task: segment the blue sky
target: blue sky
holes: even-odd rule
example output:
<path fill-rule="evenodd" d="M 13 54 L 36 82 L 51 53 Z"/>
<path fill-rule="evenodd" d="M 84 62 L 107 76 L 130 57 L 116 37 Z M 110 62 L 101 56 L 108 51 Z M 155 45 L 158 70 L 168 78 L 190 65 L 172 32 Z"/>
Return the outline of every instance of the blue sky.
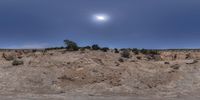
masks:
<path fill-rule="evenodd" d="M 200 48 L 200 0 L 0 0 L 0 48 L 38 48 L 55 46 L 59 46 L 63 45 L 63 39 L 69 39 L 75 41 L 81 46 L 95 44 L 99 44 L 100 46 L 117 47 L 121 48 L 125 47 L 138 48 Z M 104 22 L 94 21 L 93 16 L 97 14 L 106 14 L 110 18 Z"/>

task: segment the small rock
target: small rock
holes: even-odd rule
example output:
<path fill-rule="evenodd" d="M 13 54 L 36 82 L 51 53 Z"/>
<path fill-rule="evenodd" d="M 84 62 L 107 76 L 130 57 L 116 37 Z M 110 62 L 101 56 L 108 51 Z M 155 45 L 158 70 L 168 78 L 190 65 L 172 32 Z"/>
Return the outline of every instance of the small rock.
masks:
<path fill-rule="evenodd" d="M 120 64 L 116 62 L 116 66 L 119 66 Z"/>
<path fill-rule="evenodd" d="M 176 69 L 176 70 L 180 68 L 180 65 L 178 64 L 174 64 L 176 65 L 172 65 L 171 68 Z"/>
<path fill-rule="evenodd" d="M 164 62 L 164 64 L 171 64 L 168 62 Z"/>
<path fill-rule="evenodd" d="M 187 64 L 194 64 L 198 62 L 197 60 L 193 60 L 191 61 L 185 63 Z"/>
<path fill-rule="evenodd" d="M 139 60 L 141 60 L 143 58 L 140 56 L 135 57 Z"/>

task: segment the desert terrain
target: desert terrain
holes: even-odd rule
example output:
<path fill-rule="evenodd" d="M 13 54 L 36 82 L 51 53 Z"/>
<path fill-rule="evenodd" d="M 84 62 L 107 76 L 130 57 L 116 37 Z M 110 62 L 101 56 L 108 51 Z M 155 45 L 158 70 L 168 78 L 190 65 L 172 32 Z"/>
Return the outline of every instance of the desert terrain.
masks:
<path fill-rule="evenodd" d="M 136 54 L 130 51 L 128 57 L 123 57 L 120 50 L 117 54 L 112 48 L 106 52 L 98 50 L 89 50 L 67 51 L 64 49 L 60 49 L 56 50 L 1 50 L 0 53 L 0 100 L 74 100 L 139 100 L 190 100 L 199 100 L 200 86 L 200 51 L 189 50 L 187 51 L 183 50 L 181 51 L 171 50 L 173 51 L 168 50 L 158 51 L 161 53 L 154 55 L 149 55 L 140 53 Z"/>

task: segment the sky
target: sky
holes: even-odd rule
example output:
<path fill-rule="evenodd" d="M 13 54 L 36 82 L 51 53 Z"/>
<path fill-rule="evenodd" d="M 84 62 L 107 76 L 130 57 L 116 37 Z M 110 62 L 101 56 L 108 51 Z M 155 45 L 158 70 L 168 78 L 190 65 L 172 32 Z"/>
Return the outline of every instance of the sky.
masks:
<path fill-rule="evenodd" d="M 200 0 L 0 0 L 0 48 L 40 48 L 56 46 L 63 46 L 63 40 L 67 39 L 75 41 L 78 45 L 83 46 L 95 44 L 99 44 L 101 46 L 115 48 L 145 48 L 156 49 L 179 48 L 200 48 Z M 106 20 L 99 20 L 93 17 L 96 16 L 108 17 Z"/>

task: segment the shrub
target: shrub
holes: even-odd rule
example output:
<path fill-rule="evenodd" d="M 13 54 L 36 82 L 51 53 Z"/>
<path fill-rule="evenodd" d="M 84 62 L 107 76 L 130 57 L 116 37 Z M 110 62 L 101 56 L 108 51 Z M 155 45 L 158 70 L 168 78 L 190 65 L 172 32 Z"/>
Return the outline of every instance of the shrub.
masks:
<path fill-rule="evenodd" d="M 70 50 L 75 51 L 79 49 L 78 45 L 74 42 L 69 40 L 64 40 L 65 45 L 66 45 L 68 50 Z"/>
<path fill-rule="evenodd" d="M 190 59 L 191 58 L 191 54 L 190 53 L 186 54 L 185 60 L 186 59 Z"/>
<path fill-rule="evenodd" d="M 139 60 L 141 60 L 142 57 L 140 56 L 135 57 Z"/>
<path fill-rule="evenodd" d="M 32 52 L 33 53 L 37 52 L 37 50 L 35 49 L 33 49 Z"/>
<path fill-rule="evenodd" d="M 157 55 L 160 54 L 158 50 L 153 50 L 141 49 L 140 51 L 141 53 L 146 55 L 147 54 Z"/>
<path fill-rule="evenodd" d="M 153 60 L 153 56 L 151 55 L 145 55 L 146 60 Z"/>
<path fill-rule="evenodd" d="M 55 50 L 60 49 L 64 49 L 66 47 L 60 46 L 62 47 L 57 47 L 45 48 L 45 50 Z"/>
<path fill-rule="evenodd" d="M 4 53 L 3 52 L 2 57 L 8 61 L 14 60 L 15 58 L 15 56 L 13 55 L 7 55 Z"/>
<path fill-rule="evenodd" d="M 124 59 L 120 57 L 118 60 L 120 62 L 124 62 Z"/>
<path fill-rule="evenodd" d="M 25 63 L 23 61 L 19 60 L 14 60 L 12 63 L 13 66 L 23 65 Z"/>
<path fill-rule="evenodd" d="M 95 50 L 99 50 L 100 48 L 97 44 L 93 44 L 95 45 L 92 45 L 92 49 Z"/>
<path fill-rule="evenodd" d="M 62 46 L 58 49 L 64 49 L 64 47 Z"/>
<path fill-rule="evenodd" d="M 107 47 L 103 47 L 105 48 L 101 48 L 101 51 L 106 52 L 110 49 Z"/>
<path fill-rule="evenodd" d="M 87 49 L 91 49 L 91 47 L 90 46 L 86 46 L 81 48 Z"/>
<path fill-rule="evenodd" d="M 130 52 L 127 50 L 123 50 L 121 54 L 121 57 L 128 58 L 130 58 Z"/>
<path fill-rule="evenodd" d="M 158 61 L 159 61 L 163 60 L 160 55 L 156 54 L 151 54 L 153 59 L 153 60 Z"/>
<path fill-rule="evenodd" d="M 121 48 L 120 51 L 128 50 L 126 48 Z"/>
<path fill-rule="evenodd" d="M 81 48 L 87 49 L 91 49 L 91 47 L 90 46 L 86 46 Z"/>
<path fill-rule="evenodd" d="M 115 53 L 119 53 L 119 51 L 116 47 L 114 50 Z"/>
<path fill-rule="evenodd" d="M 132 51 L 133 53 L 137 55 L 138 53 L 139 55 L 139 50 L 137 48 L 133 48 Z"/>
<path fill-rule="evenodd" d="M 146 49 L 142 49 L 139 51 L 143 54 L 148 54 L 148 50 Z"/>
<path fill-rule="evenodd" d="M 168 62 L 164 62 L 164 64 L 171 64 Z"/>
<path fill-rule="evenodd" d="M 149 54 L 158 55 L 160 53 L 156 50 L 149 50 L 148 52 Z"/>
<path fill-rule="evenodd" d="M 177 59 L 177 54 L 174 54 L 172 59 L 175 60 Z"/>

